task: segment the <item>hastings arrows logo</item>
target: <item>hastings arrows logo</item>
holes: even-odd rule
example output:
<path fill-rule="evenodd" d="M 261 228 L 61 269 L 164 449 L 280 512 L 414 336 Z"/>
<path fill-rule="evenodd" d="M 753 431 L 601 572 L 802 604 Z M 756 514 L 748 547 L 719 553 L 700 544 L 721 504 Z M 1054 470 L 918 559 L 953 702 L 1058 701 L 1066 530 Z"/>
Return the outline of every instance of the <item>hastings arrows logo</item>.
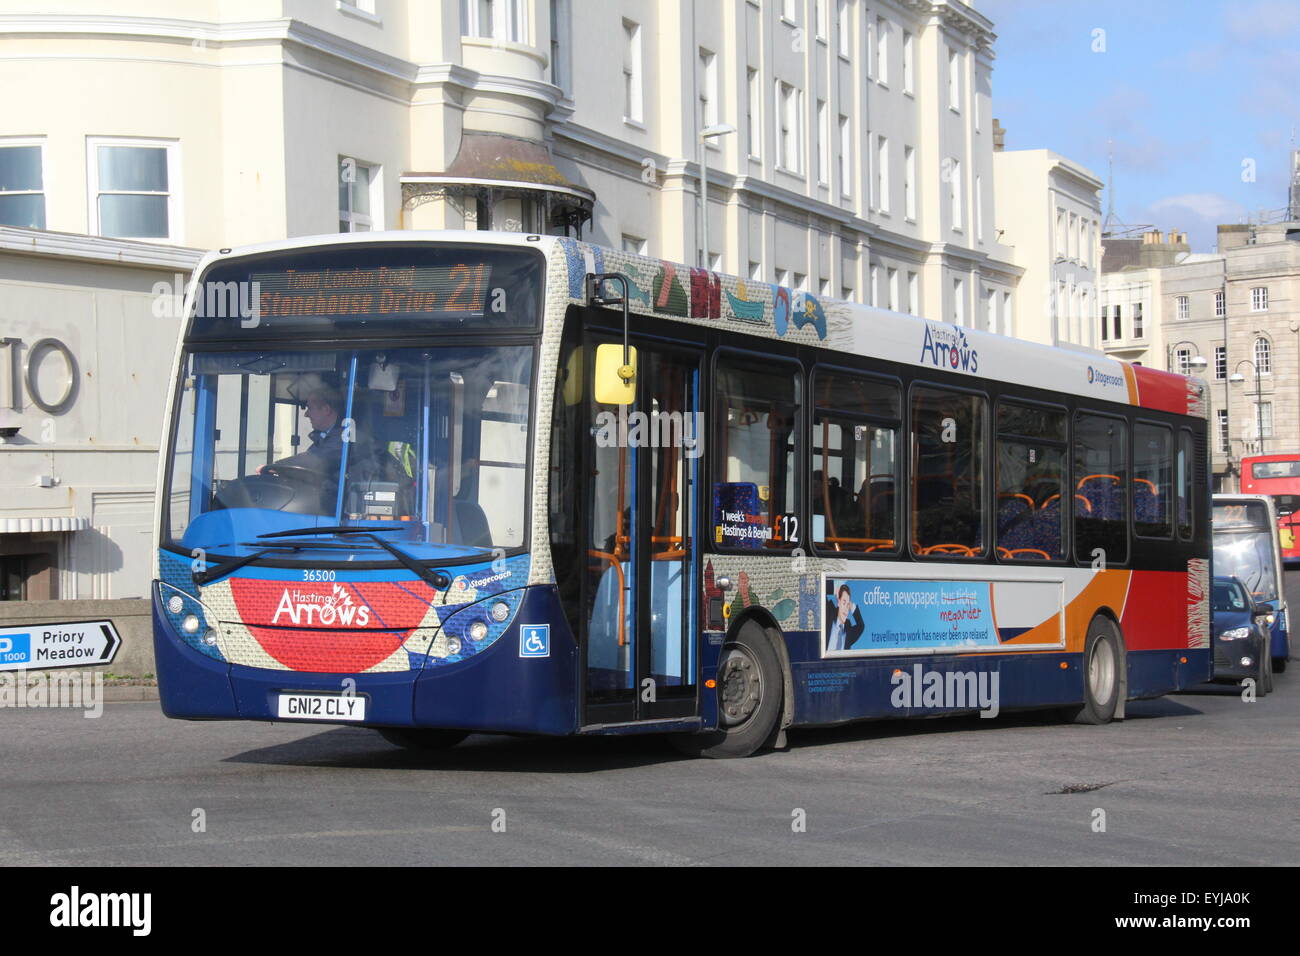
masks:
<path fill-rule="evenodd" d="M 941 368 L 976 373 L 978 369 L 978 351 L 969 344 L 964 331 L 959 326 L 927 325 L 919 362 Z"/>
<path fill-rule="evenodd" d="M 354 605 L 350 591 L 336 583 L 329 595 L 287 588 L 282 594 L 271 622 L 273 624 L 290 623 L 295 626 L 323 626 L 366 627 L 370 625 L 371 613 L 368 607 Z"/>

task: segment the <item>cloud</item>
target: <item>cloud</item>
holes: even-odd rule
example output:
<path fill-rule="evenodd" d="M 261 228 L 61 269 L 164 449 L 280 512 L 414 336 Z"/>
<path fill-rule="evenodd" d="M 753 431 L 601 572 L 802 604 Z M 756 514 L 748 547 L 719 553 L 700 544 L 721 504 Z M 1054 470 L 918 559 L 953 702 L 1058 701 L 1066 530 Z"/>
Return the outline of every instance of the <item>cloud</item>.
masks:
<path fill-rule="evenodd" d="M 1217 241 L 1217 225 L 1244 222 L 1249 211 L 1241 203 L 1221 194 L 1209 192 L 1175 194 L 1156 200 L 1138 209 L 1132 223 L 1150 223 L 1163 230 L 1175 229 L 1188 233 L 1190 244 L 1194 252 L 1209 252 L 1215 249 Z"/>

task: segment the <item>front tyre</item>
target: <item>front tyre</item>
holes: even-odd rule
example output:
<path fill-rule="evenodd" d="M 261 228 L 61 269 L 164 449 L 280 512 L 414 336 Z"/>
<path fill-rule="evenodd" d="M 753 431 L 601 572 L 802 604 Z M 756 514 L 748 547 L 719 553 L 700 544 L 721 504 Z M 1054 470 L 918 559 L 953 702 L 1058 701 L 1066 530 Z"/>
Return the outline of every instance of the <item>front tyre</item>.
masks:
<path fill-rule="evenodd" d="M 747 757 L 775 738 L 782 705 L 783 685 L 780 662 L 763 629 L 753 621 L 744 624 L 722 650 L 719 662 L 717 684 L 719 727 L 715 732 L 676 735 L 670 740 L 678 750 L 689 755 L 716 758 Z"/>
<path fill-rule="evenodd" d="M 1119 638 L 1111 621 L 1105 617 L 1099 616 L 1093 619 L 1087 635 L 1083 660 L 1085 703 L 1065 709 L 1064 716 L 1075 723 L 1098 725 L 1109 723 L 1117 710 L 1121 683 L 1120 672 L 1122 657 Z"/>
<path fill-rule="evenodd" d="M 470 735 L 468 731 L 422 728 L 375 728 L 382 737 L 390 743 L 406 749 L 426 751 L 450 749 Z"/>

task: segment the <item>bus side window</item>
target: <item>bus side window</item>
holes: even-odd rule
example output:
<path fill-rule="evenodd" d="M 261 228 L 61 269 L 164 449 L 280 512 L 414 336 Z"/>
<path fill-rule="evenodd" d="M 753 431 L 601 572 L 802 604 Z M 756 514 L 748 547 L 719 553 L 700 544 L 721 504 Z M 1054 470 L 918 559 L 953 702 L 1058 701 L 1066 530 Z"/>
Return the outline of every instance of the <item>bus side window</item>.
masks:
<path fill-rule="evenodd" d="M 997 556 L 1004 560 L 1059 560 L 1066 556 L 1062 500 L 1066 442 L 1066 415 L 1063 411 L 1004 402 L 998 408 L 997 474 Z"/>
<path fill-rule="evenodd" d="M 796 463 L 801 419 L 800 372 L 797 365 L 756 360 L 724 352 L 717 362 L 715 383 L 717 417 L 715 473 L 712 490 L 713 542 L 718 547 L 745 550 L 786 550 L 804 546 L 805 538 L 798 505 L 800 490 Z"/>
<path fill-rule="evenodd" d="M 815 406 L 812 440 L 812 539 L 820 550 L 853 554 L 893 554 L 899 549 L 896 529 L 897 442 L 901 412 L 900 388 L 895 384 L 820 368 L 814 372 L 813 391 Z"/>
<path fill-rule="evenodd" d="M 1134 476 L 1131 483 L 1131 495 L 1135 531 L 1139 536 L 1169 538 L 1173 531 L 1173 517 L 1170 501 L 1173 486 L 1172 473 L 1172 432 L 1167 426 L 1139 422 L 1134 427 Z"/>
<path fill-rule="evenodd" d="M 1081 412 L 1076 418 L 1074 431 L 1073 478 L 1075 485 L 1072 500 L 1076 562 L 1089 565 L 1098 557 L 1097 550 L 1107 564 L 1124 564 L 1128 556 L 1128 522 L 1127 427 L 1124 420 Z"/>
<path fill-rule="evenodd" d="M 1192 433 L 1185 428 L 1179 431 L 1179 445 L 1175 478 L 1177 483 L 1178 494 L 1176 519 L 1179 539 L 1190 540 L 1193 532 L 1193 519 L 1192 514 L 1194 443 Z"/>
<path fill-rule="evenodd" d="M 987 424 L 987 399 L 982 396 L 918 386 L 912 393 L 911 532 L 915 556 L 980 557 L 986 552 L 984 479 Z"/>

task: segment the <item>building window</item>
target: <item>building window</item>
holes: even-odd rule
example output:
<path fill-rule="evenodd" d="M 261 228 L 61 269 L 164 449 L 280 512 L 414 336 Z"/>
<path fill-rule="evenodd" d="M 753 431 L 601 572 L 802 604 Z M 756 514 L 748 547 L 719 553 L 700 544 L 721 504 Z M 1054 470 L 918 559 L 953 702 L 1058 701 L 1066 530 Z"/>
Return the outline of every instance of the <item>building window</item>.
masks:
<path fill-rule="evenodd" d="M 623 67 L 624 81 L 624 120 L 637 123 L 642 122 L 642 82 L 641 29 L 638 23 L 623 19 L 624 39 Z"/>
<path fill-rule="evenodd" d="M 697 80 L 699 103 L 699 123 L 701 128 L 715 125 L 718 119 L 717 108 L 717 81 L 716 58 L 713 52 L 702 48 L 699 51 L 699 71 Z M 716 142 L 708 141 L 708 145 L 718 148 Z"/>
<path fill-rule="evenodd" d="M 1254 346 L 1254 361 L 1258 372 L 1262 375 L 1271 374 L 1271 343 L 1266 339 L 1261 337 L 1256 339 Z"/>
<path fill-rule="evenodd" d="M 778 268 L 776 272 L 776 285 L 787 288 L 791 287 L 791 274 L 790 270 Z"/>
<path fill-rule="evenodd" d="M 852 193 L 852 166 L 851 162 L 852 148 L 852 133 L 849 117 L 841 115 L 838 120 L 839 136 L 839 147 L 840 187 L 842 196 L 849 197 Z"/>
<path fill-rule="evenodd" d="M 960 326 L 964 326 L 966 322 L 964 280 L 960 278 L 956 278 L 953 282 L 953 324 Z"/>
<path fill-rule="evenodd" d="M 1184 376 L 1190 376 L 1192 370 L 1191 366 L 1192 352 L 1189 348 L 1181 347 L 1175 351 L 1175 371 Z"/>
<path fill-rule="evenodd" d="M 761 262 L 751 260 L 749 263 L 749 276 L 752 281 L 761 282 L 763 279 L 763 274 Z"/>
<path fill-rule="evenodd" d="M 173 142 L 89 139 L 88 143 L 91 205 L 91 232 L 96 235 L 119 238 L 147 238 L 179 241 L 181 232 L 174 213 L 177 181 L 177 145 Z"/>
<path fill-rule="evenodd" d="M 848 0 L 837 0 L 837 19 L 838 49 L 840 56 L 849 57 L 851 53 L 851 26 L 849 4 Z"/>
<path fill-rule="evenodd" d="M 874 264 L 870 266 L 869 274 L 870 278 L 870 289 L 871 305 L 874 307 L 880 307 L 881 303 L 879 266 Z"/>
<path fill-rule="evenodd" d="M 990 332 L 996 333 L 998 331 L 997 300 L 997 291 L 989 288 L 986 292 L 986 328 Z"/>
<path fill-rule="evenodd" d="M 898 311 L 899 305 L 899 281 L 898 270 L 895 268 L 887 268 L 887 274 L 888 296 L 888 308 L 892 311 Z"/>
<path fill-rule="evenodd" d="M 1253 287 L 1251 293 L 1251 311 L 1266 311 L 1268 308 L 1268 287 Z"/>
<path fill-rule="evenodd" d="M 1140 339 L 1144 337 L 1144 326 L 1143 307 L 1142 303 L 1138 302 L 1133 304 L 1133 314 L 1132 333 L 1135 339 Z"/>
<path fill-rule="evenodd" d="M 1179 320 L 1187 320 L 1190 316 L 1190 305 L 1189 296 L 1184 295 L 1176 296 L 1176 318 Z"/>
<path fill-rule="evenodd" d="M 781 18 L 791 23 L 796 23 L 797 0 L 782 0 L 781 5 Z"/>
<path fill-rule="evenodd" d="M 42 145 L 36 141 L 0 140 L 0 225 L 42 230 L 46 228 Z"/>
<path fill-rule="evenodd" d="M 529 34 L 527 18 L 528 0 L 462 0 L 462 14 L 463 34 L 470 37 L 489 38 L 510 42 L 525 44 L 529 42 Z"/>
<path fill-rule="evenodd" d="M 1215 308 L 1214 313 L 1216 318 L 1222 318 L 1226 316 L 1226 298 L 1224 292 L 1220 291 L 1214 293 Z"/>
<path fill-rule="evenodd" d="M 890 195 L 890 178 L 888 140 L 886 136 L 877 136 L 876 184 L 877 188 L 877 206 L 880 212 L 888 214 L 891 208 Z"/>
<path fill-rule="evenodd" d="M 1227 375 L 1226 367 L 1227 363 L 1226 354 L 1226 347 L 1222 346 L 1216 346 L 1214 350 L 1215 360 L 1215 380 L 1222 381 L 1226 379 Z"/>
<path fill-rule="evenodd" d="M 977 175 L 975 179 L 974 211 L 976 240 L 979 242 L 983 242 L 983 231 L 982 208 L 983 202 L 982 181 L 982 177 Z"/>
<path fill-rule="evenodd" d="M 624 252 L 640 255 L 648 255 L 648 244 L 646 239 L 627 234 L 622 234 L 622 248 Z"/>
<path fill-rule="evenodd" d="M 1268 438 L 1273 437 L 1273 414 L 1271 402 L 1262 402 L 1257 404 L 1256 408 L 1257 414 L 1257 423 L 1261 438 Z"/>
<path fill-rule="evenodd" d="M 381 194 L 378 190 L 378 179 L 379 167 L 359 162 L 353 158 L 339 156 L 339 232 L 368 232 L 383 226 L 377 224 L 372 209 L 381 206 Z M 479 222 L 479 229 L 489 229 L 492 225 L 487 222 Z"/>
<path fill-rule="evenodd" d="M 1220 452 L 1226 455 L 1230 452 L 1229 425 L 1228 411 L 1225 409 L 1216 409 L 1216 415 L 1217 421 L 1218 443 Z"/>
<path fill-rule="evenodd" d="M 1113 322 L 1113 333 L 1112 337 L 1116 340 L 1123 339 L 1122 326 L 1122 306 L 1118 304 L 1114 305 Z"/>
<path fill-rule="evenodd" d="M 888 68 L 890 24 L 883 18 L 878 17 L 876 21 L 876 45 L 877 67 L 877 81 L 884 86 L 888 83 L 889 72 Z"/>
<path fill-rule="evenodd" d="M 957 51 L 948 48 L 948 107 L 955 111 L 960 111 L 960 57 Z"/>
<path fill-rule="evenodd" d="M 760 136 L 759 117 L 755 111 L 761 101 L 759 71 L 750 67 L 747 71 L 746 116 L 746 125 L 748 140 L 748 153 L 750 157 L 758 157 L 760 153 Z"/>
<path fill-rule="evenodd" d="M 1109 341 L 1109 325 L 1111 306 L 1103 306 L 1101 316 L 1101 340 L 1104 342 Z"/>
<path fill-rule="evenodd" d="M 907 308 L 909 313 L 913 315 L 920 315 L 920 305 L 919 284 L 918 273 L 910 271 L 908 273 L 908 299 Z"/>
<path fill-rule="evenodd" d="M 950 161 L 949 173 L 950 177 L 950 204 L 951 228 L 955 231 L 961 231 L 963 220 L 962 214 L 961 161 L 953 157 Z"/>
<path fill-rule="evenodd" d="M 825 40 L 827 36 L 828 20 L 827 0 L 814 0 L 815 6 L 815 35 L 818 40 Z"/>
<path fill-rule="evenodd" d="M 571 20 L 569 8 L 569 0 L 550 0 L 549 7 L 550 35 L 550 53 L 549 76 L 552 84 L 568 92 L 570 88 L 569 78 L 567 74 L 568 64 L 565 48 L 568 44 L 568 30 Z"/>
<path fill-rule="evenodd" d="M 1002 334 L 1010 336 L 1014 334 L 1012 319 L 1011 292 L 1002 292 L 1002 321 L 1001 330 Z"/>
<path fill-rule="evenodd" d="M 779 166 L 789 172 L 797 173 L 801 171 L 801 159 L 799 145 L 801 91 L 788 84 L 778 81 L 776 85 L 777 91 L 777 110 L 780 126 L 779 149 Z"/>
<path fill-rule="evenodd" d="M 826 102 L 822 100 L 817 100 L 817 137 L 816 142 L 818 179 L 819 183 L 824 185 L 829 184 L 831 174 L 829 114 Z"/>
<path fill-rule="evenodd" d="M 905 217 L 910 221 L 916 221 L 916 168 L 915 149 L 909 145 L 904 147 L 904 193 Z"/>
<path fill-rule="evenodd" d="M 914 59 L 913 46 L 913 35 L 909 32 L 903 32 L 902 47 L 903 92 L 911 95 L 914 91 L 914 72 L 913 63 Z"/>
<path fill-rule="evenodd" d="M 808 275 L 795 272 L 793 276 L 793 288 L 798 291 L 808 291 Z M 714 271 L 721 271 L 720 269 Z"/>
<path fill-rule="evenodd" d="M 1063 209 L 1058 208 L 1056 212 L 1056 245 L 1055 258 L 1058 260 L 1065 258 L 1067 241 L 1065 232 L 1066 228 L 1066 215 Z"/>

